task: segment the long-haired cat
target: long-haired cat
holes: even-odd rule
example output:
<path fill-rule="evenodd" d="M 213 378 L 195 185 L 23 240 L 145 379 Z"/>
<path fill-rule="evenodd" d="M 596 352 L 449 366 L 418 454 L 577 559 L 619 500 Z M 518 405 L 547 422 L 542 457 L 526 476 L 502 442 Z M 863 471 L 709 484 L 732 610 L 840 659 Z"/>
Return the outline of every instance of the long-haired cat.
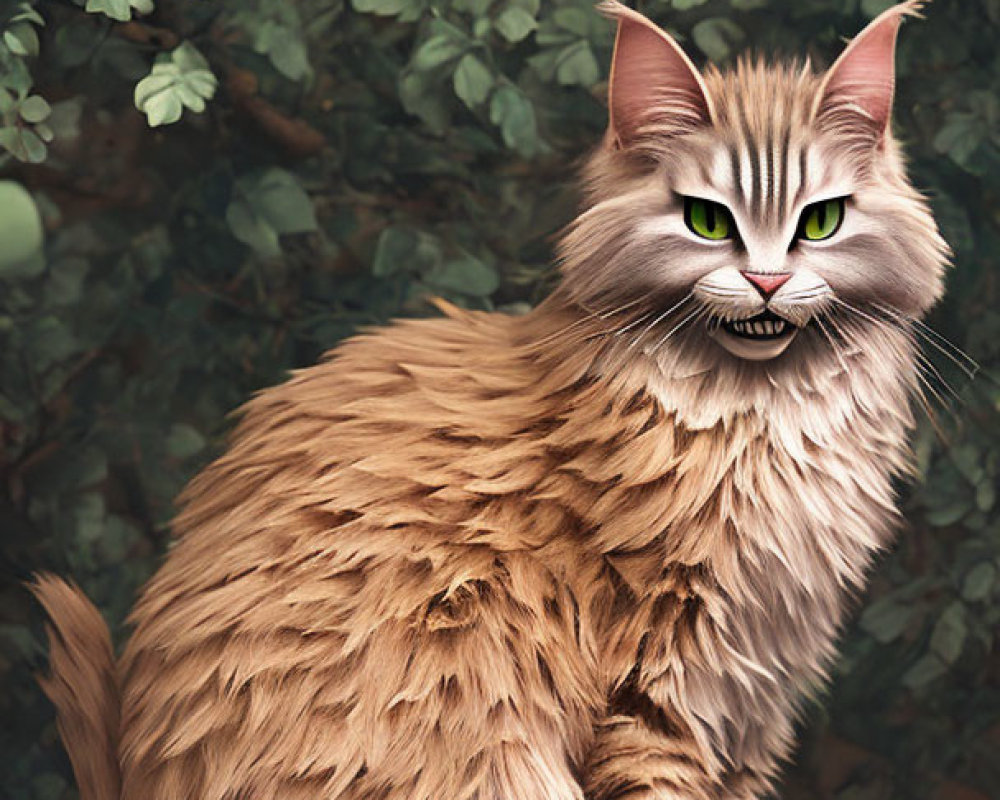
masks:
<path fill-rule="evenodd" d="M 247 405 L 227 452 L 199 475 L 183 494 L 176 544 L 134 608 L 132 637 L 116 662 L 103 621 L 77 589 L 48 576 L 34 587 L 52 618 L 52 676 L 45 680 L 85 800 L 362 800 L 750 800 L 768 792 L 789 749 L 800 698 L 822 684 L 849 596 L 897 524 L 891 480 L 908 468 L 907 434 L 916 369 L 910 325 L 938 299 L 947 252 L 924 201 L 907 181 L 890 125 L 897 27 L 920 6 L 910 1 L 884 12 L 850 44 L 829 71 L 743 61 L 731 72 L 698 72 L 674 41 L 644 17 L 613 2 L 602 7 L 619 25 L 609 88 L 610 129 L 586 170 L 584 209 L 560 242 L 563 283 L 542 306 L 521 319 L 442 306 L 446 318 L 400 322 L 356 337 Z"/>

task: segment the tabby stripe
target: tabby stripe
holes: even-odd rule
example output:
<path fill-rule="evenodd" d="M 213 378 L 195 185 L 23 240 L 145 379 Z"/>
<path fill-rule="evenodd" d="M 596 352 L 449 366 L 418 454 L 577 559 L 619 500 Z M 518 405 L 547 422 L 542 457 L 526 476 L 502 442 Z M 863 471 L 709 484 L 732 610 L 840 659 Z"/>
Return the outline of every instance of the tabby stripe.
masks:
<path fill-rule="evenodd" d="M 746 141 L 748 159 L 750 163 L 751 174 L 750 211 L 754 217 L 759 218 L 761 212 L 762 196 L 762 172 L 760 160 L 760 147 L 754 136 L 750 127 L 745 106 L 740 104 L 740 119 Z"/>
<path fill-rule="evenodd" d="M 743 205 L 746 206 L 746 198 L 743 192 L 740 155 L 735 144 L 731 144 L 729 150 L 733 178 L 734 194 L 738 194 Z"/>
<path fill-rule="evenodd" d="M 775 185 L 775 152 L 774 131 L 772 122 L 769 118 L 767 126 L 766 143 L 766 182 L 764 190 L 765 196 L 767 203 L 767 213 L 769 220 L 775 220 L 779 218 L 774 203 L 776 198 Z"/>
<path fill-rule="evenodd" d="M 804 145 L 800 151 L 799 158 L 799 166 L 800 172 L 799 179 L 799 183 L 794 202 L 797 205 L 804 195 L 806 190 L 808 169 L 808 148 Z"/>
<path fill-rule="evenodd" d="M 790 167 L 789 160 L 789 156 L 791 133 L 791 127 L 789 124 L 785 129 L 781 144 L 781 151 L 778 164 L 779 163 L 782 173 L 782 177 L 778 193 L 777 206 L 779 218 L 783 218 L 787 211 L 787 202 Z"/>

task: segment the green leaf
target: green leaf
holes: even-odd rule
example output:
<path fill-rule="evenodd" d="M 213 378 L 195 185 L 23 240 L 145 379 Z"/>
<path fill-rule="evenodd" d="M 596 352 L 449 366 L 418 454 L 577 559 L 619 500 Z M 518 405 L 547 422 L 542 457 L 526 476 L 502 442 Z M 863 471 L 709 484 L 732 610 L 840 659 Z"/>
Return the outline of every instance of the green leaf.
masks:
<path fill-rule="evenodd" d="M 996 500 L 996 487 L 991 476 L 987 476 L 977 485 L 976 492 L 976 505 L 979 510 L 984 512 L 988 512 L 994 507 Z"/>
<path fill-rule="evenodd" d="M 588 42 L 582 40 L 565 48 L 561 53 L 556 65 L 556 76 L 559 83 L 565 85 L 578 85 L 589 87 L 597 83 L 600 77 L 600 68 Z"/>
<path fill-rule="evenodd" d="M 966 443 L 955 447 L 950 452 L 951 458 L 961 474 L 966 478 L 968 482 L 974 485 L 979 482 L 983 474 L 979 449 L 971 443 Z"/>
<path fill-rule="evenodd" d="M 947 665 L 938 657 L 932 653 L 926 653 L 903 674 L 902 683 L 912 690 L 922 688 L 947 672 Z"/>
<path fill-rule="evenodd" d="M 46 303 L 52 306 L 70 306 L 80 301 L 86 276 L 90 266 L 87 259 L 77 256 L 67 256 L 53 263 L 50 269 L 45 291 Z"/>
<path fill-rule="evenodd" d="M 486 13 L 493 1 L 494 0 L 452 0 L 452 6 L 455 10 L 467 13 L 474 17 L 481 17 Z"/>
<path fill-rule="evenodd" d="M 30 337 L 30 353 L 35 361 L 35 367 L 40 372 L 46 370 L 51 366 L 67 359 L 79 350 L 79 344 L 72 330 L 62 321 L 56 317 L 49 315 L 36 320 L 29 329 Z"/>
<path fill-rule="evenodd" d="M 34 200 L 28 192 L 18 183 L 8 180 L 0 180 L 0 207 L 3 211 L 0 215 L 0 278 L 10 277 L 10 273 L 16 273 L 23 262 L 40 250 L 43 240 L 43 230 L 41 218 Z"/>
<path fill-rule="evenodd" d="M 288 171 L 278 168 L 270 168 L 261 175 L 253 187 L 252 203 L 259 212 L 279 234 L 295 234 L 312 232 L 319 229 L 312 200 L 302 187 L 297 177 Z"/>
<path fill-rule="evenodd" d="M 171 457 L 181 460 L 188 458 L 202 451 L 207 443 L 203 435 L 191 425 L 184 423 L 175 423 L 171 428 L 167 441 L 167 451 Z"/>
<path fill-rule="evenodd" d="M 490 120 L 500 127 L 503 139 L 507 146 L 518 151 L 522 156 L 531 157 L 537 153 L 540 146 L 533 106 L 515 86 L 505 85 L 497 89 L 493 94 L 490 105 Z"/>
<path fill-rule="evenodd" d="M 418 0 L 352 0 L 352 4 L 357 11 L 365 13 L 372 13 L 385 16 L 400 16 L 406 21 L 418 18 L 425 5 Z"/>
<path fill-rule="evenodd" d="M 988 134 L 988 129 L 984 121 L 975 114 L 964 112 L 957 112 L 949 115 L 944 125 L 938 132 L 933 141 L 933 145 L 938 152 L 945 153 L 954 161 L 961 166 L 966 166 L 973 154 L 978 148 Z"/>
<path fill-rule="evenodd" d="M 378 239 L 372 264 L 372 273 L 379 277 L 385 277 L 403 271 L 412 255 L 417 242 L 416 237 L 410 230 L 396 226 L 390 226 L 383 230 Z"/>
<path fill-rule="evenodd" d="M 229 227 L 236 239 L 248 245 L 260 255 L 266 258 L 275 258 L 281 255 L 280 239 L 277 232 L 261 217 L 256 215 L 249 203 L 237 200 L 232 202 L 227 208 L 226 220 Z"/>
<path fill-rule="evenodd" d="M 175 88 L 178 82 L 177 76 L 173 74 L 161 74 L 147 76 L 137 84 L 134 96 L 134 101 L 136 108 L 146 114 L 151 127 L 174 123 L 181 118 L 184 106 L 179 93 Z"/>
<path fill-rule="evenodd" d="M 708 0 L 671 0 L 671 3 L 676 10 L 685 11 L 704 4 Z"/>
<path fill-rule="evenodd" d="M 172 52 L 168 59 L 162 59 L 155 64 L 150 74 L 137 84 L 134 94 L 134 101 L 136 108 L 146 114 L 150 127 L 173 123 L 179 120 L 185 106 L 197 113 L 205 109 L 205 101 L 214 97 L 218 81 L 208 68 L 208 64 L 195 47 L 186 41 Z"/>
<path fill-rule="evenodd" d="M 499 278 L 495 269 L 489 265 L 469 254 L 465 254 L 460 257 L 448 261 L 424 275 L 424 280 L 433 287 L 453 291 L 470 296 L 483 297 L 490 295 L 499 287 Z"/>
<path fill-rule="evenodd" d="M 38 36 L 33 26 L 25 21 L 13 25 L 3 32 L 3 40 L 10 52 L 17 56 L 26 57 L 38 56 L 40 47 Z"/>
<path fill-rule="evenodd" d="M 205 58 L 195 46 L 189 42 L 184 42 L 173 50 L 169 57 L 170 61 L 183 73 L 189 73 L 201 71 L 209 71 L 210 67 L 208 62 Z"/>
<path fill-rule="evenodd" d="M 995 565 L 989 562 L 980 562 L 966 574 L 962 587 L 962 595 L 965 600 L 972 602 L 977 602 L 987 599 L 992 592 L 997 576 L 997 569 Z"/>
<path fill-rule="evenodd" d="M 508 0 L 507 6 L 511 7 L 515 7 L 523 10 L 533 17 L 537 17 L 541 7 L 541 0 Z"/>
<path fill-rule="evenodd" d="M 405 110 L 421 119 L 434 133 L 443 134 L 447 128 L 450 121 L 448 107 L 444 101 L 438 88 L 439 81 L 436 75 L 424 72 L 404 71 L 399 81 L 399 96 Z"/>
<path fill-rule="evenodd" d="M 692 37 L 696 45 L 713 61 L 720 62 L 725 60 L 731 55 L 733 46 L 743 41 L 745 37 L 743 30 L 735 23 L 725 18 L 718 17 L 701 21 L 695 25 L 692 31 Z"/>
<path fill-rule="evenodd" d="M 95 447 L 85 447 L 78 454 L 69 467 L 72 478 L 72 485 L 79 488 L 90 488 L 105 480 L 108 474 L 108 460 L 106 454 L 101 450 Z"/>
<path fill-rule="evenodd" d="M 965 498 L 956 498 L 946 506 L 929 510 L 926 514 L 926 518 L 929 523 L 936 527 L 946 527 L 960 521 L 972 508 L 971 502 Z"/>
<path fill-rule="evenodd" d="M 870 19 L 873 19 L 889 8 L 896 4 L 897 0 L 861 0 L 861 9 L 864 15 Z"/>
<path fill-rule="evenodd" d="M 0 87 L 5 87 L 11 89 L 19 96 L 27 95 L 33 84 L 33 79 L 25 61 L 18 59 L 7 59 L 7 63 L 0 70 Z"/>
<path fill-rule="evenodd" d="M 28 97 L 21 102 L 18 107 L 19 114 L 24 121 L 30 123 L 38 123 L 48 118 L 52 110 L 47 101 L 43 97 L 36 95 Z"/>
<path fill-rule="evenodd" d="M 264 257 L 275 257 L 281 254 L 279 235 L 305 233 L 317 230 L 318 226 L 312 201 L 294 175 L 280 168 L 271 168 L 261 172 L 245 176 L 236 182 L 233 198 L 227 208 L 226 217 L 230 229 L 236 238 L 251 247 Z"/>
<path fill-rule="evenodd" d="M 30 22 L 36 25 L 45 27 L 45 19 L 27 2 L 22 2 L 19 6 L 21 10 L 11 17 L 11 23 L 23 22 Z"/>
<path fill-rule="evenodd" d="M 930 647 L 932 652 L 936 655 L 946 664 L 953 664 L 961 654 L 967 635 L 967 629 L 965 621 L 965 609 L 961 602 L 956 601 L 947 607 L 935 625 L 931 638 Z"/>
<path fill-rule="evenodd" d="M 42 163 L 46 159 L 47 149 L 40 137 L 32 129 L 21 127 L 8 127 L 0 129 L 0 145 L 21 161 L 29 163 Z"/>
<path fill-rule="evenodd" d="M 494 23 L 495 27 L 506 40 L 513 43 L 519 42 L 526 38 L 531 32 L 537 28 L 537 22 L 533 15 L 522 8 L 515 6 L 508 6 L 498 15 Z"/>
<path fill-rule="evenodd" d="M 447 26 L 448 28 L 422 43 L 416 50 L 411 61 L 411 67 L 418 71 L 428 71 L 458 58 L 466 52 L 473 44 L 452 26 Z"/>
<path fill-rule="evenodd" d="M 51 127 L 54 137 L 67 141 L 75 139 L 80 135 L 80 121 L 85 102 L 84 98 L 78 96 L 74 98 L 55 103 L 52 107 L 52 114 L 46 119 L 46 124 Z"/>
<path fill-rule="evenodd" d="M 87 0 L 85 11 L 93 13 L 102 13 L 115 20 L 122 22 L 130 21 L 133 7 L 139 14 L 148 14 L 154 10 L 154 4 L 152 0 Z"/>
<path fill-rule="evenodd" d="M 75 521 L 76 536 L 79 541 L 88 544 L 93 544 L 100 540 L 104 532 L 107 513 L 103 495 L 97 492 L 85 492 L 78 496 L 73 512 Z"/>
<path fill-rule="evenodd" d="M 469 53 L 462 58 L 457 67 L 453 77 L 454 89 L 457 95 L 469 108 L 473 108 L 485 101 L 494 83 L 494 78 L 489 68 L 473 55 Z"/>
<path fill-rule="evenodd" d="M 592 11 L 574 7 L 562 7 L 555 10 L 552 15 L 552 19 L 559 27 L 580 37 L 588 37 L 593 19 Z"/>
<path fill-rule="evenodd" d="M 254 47 L 257 52 L 267 54 L 275 69 L 290 80 L 297 81 L 307 76 L 311 70 L 306 45 L 301 35 L 290 27 L 267 21 L 258 31 Z"/>
<path fill-rule="evenodd" d="M 893 598 L 887 597 L 876 601 L 866 608 L 860 619 L 860 626 L 880 643 L 885 644 L 895 640 L 906 628 L 914 612 L 913 607 L 900 603 Z"/>

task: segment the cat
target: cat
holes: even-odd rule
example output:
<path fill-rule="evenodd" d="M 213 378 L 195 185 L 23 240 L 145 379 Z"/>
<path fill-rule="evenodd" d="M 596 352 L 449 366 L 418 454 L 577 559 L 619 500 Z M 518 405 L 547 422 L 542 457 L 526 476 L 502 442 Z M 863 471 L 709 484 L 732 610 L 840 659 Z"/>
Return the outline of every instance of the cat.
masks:
<path fill-rule="evenodd" d="M 585 167 L 583 210 L 558 244 L 563 283 L 524 318 L 462 310 L 440 301 L 443 318 L 403 321 L 358 335 L 247 404 L 227 450 L 182 493 L 174 546 L 131 612 L 133 634 L 116 662 L 104 622 L 77 588 L 50 575 L 39 576 L 33 588 L 51 617 L 51 676 L 43 679 L 85 800 L 230 800 L 256 798 L 343 800 L 751 800 L 773 790 L 803 699 L 822 686 L 851 597 L 899 524 L 892 483 L 913 466 L 906 442 L 918 369 L 911 327 L 940 297 L 948 252 L 925 201 L 910 185 L 890 126 L 897 28 L 922 5 L 906 1 L 877 17 L 823 74 L 806 65 L 740 60 L 732 71 L 698 71 L 673 39 L 636 11 L 610 1 L 600 7 L 618 26 L 609 87 L 608 134 Z"/>

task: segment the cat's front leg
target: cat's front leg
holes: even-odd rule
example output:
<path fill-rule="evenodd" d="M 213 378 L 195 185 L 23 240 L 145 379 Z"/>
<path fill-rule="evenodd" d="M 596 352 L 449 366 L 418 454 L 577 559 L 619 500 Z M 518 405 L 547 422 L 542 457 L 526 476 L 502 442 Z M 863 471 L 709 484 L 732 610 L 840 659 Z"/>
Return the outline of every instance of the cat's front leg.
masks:
<path fill-rule="evenodd" d="M 650 686 L 648 692 L 639 687 L 633 677 L 612 695 L 606 716 L 595 725 L 593 741 L 585 765 L 583 783 L 587 800 L 756 800 L 771 789 L 775 760 L 766 753 L 752 763 L 733 764 L 732 758 L 725 762 L 704 738 L 695 735 L 696 726 L 702 725 L 697 718 L 686 719 L 684 714 L 651 699 L 663 693 Z M 784 727 L 784 721 L 776 722 L 777 727 Z"/>
<path fill-rule="evenodd" d="M 644 714 L 617 714 L 609 716 L 597 724 L 592 750 L 586 764 L 584 783 L 586 800 L 705 800 L 719 800 L 721 784 L 716 769 L 704 756 L 692 735 L 664 714 L 658 713 L 651 716 Z"/>

